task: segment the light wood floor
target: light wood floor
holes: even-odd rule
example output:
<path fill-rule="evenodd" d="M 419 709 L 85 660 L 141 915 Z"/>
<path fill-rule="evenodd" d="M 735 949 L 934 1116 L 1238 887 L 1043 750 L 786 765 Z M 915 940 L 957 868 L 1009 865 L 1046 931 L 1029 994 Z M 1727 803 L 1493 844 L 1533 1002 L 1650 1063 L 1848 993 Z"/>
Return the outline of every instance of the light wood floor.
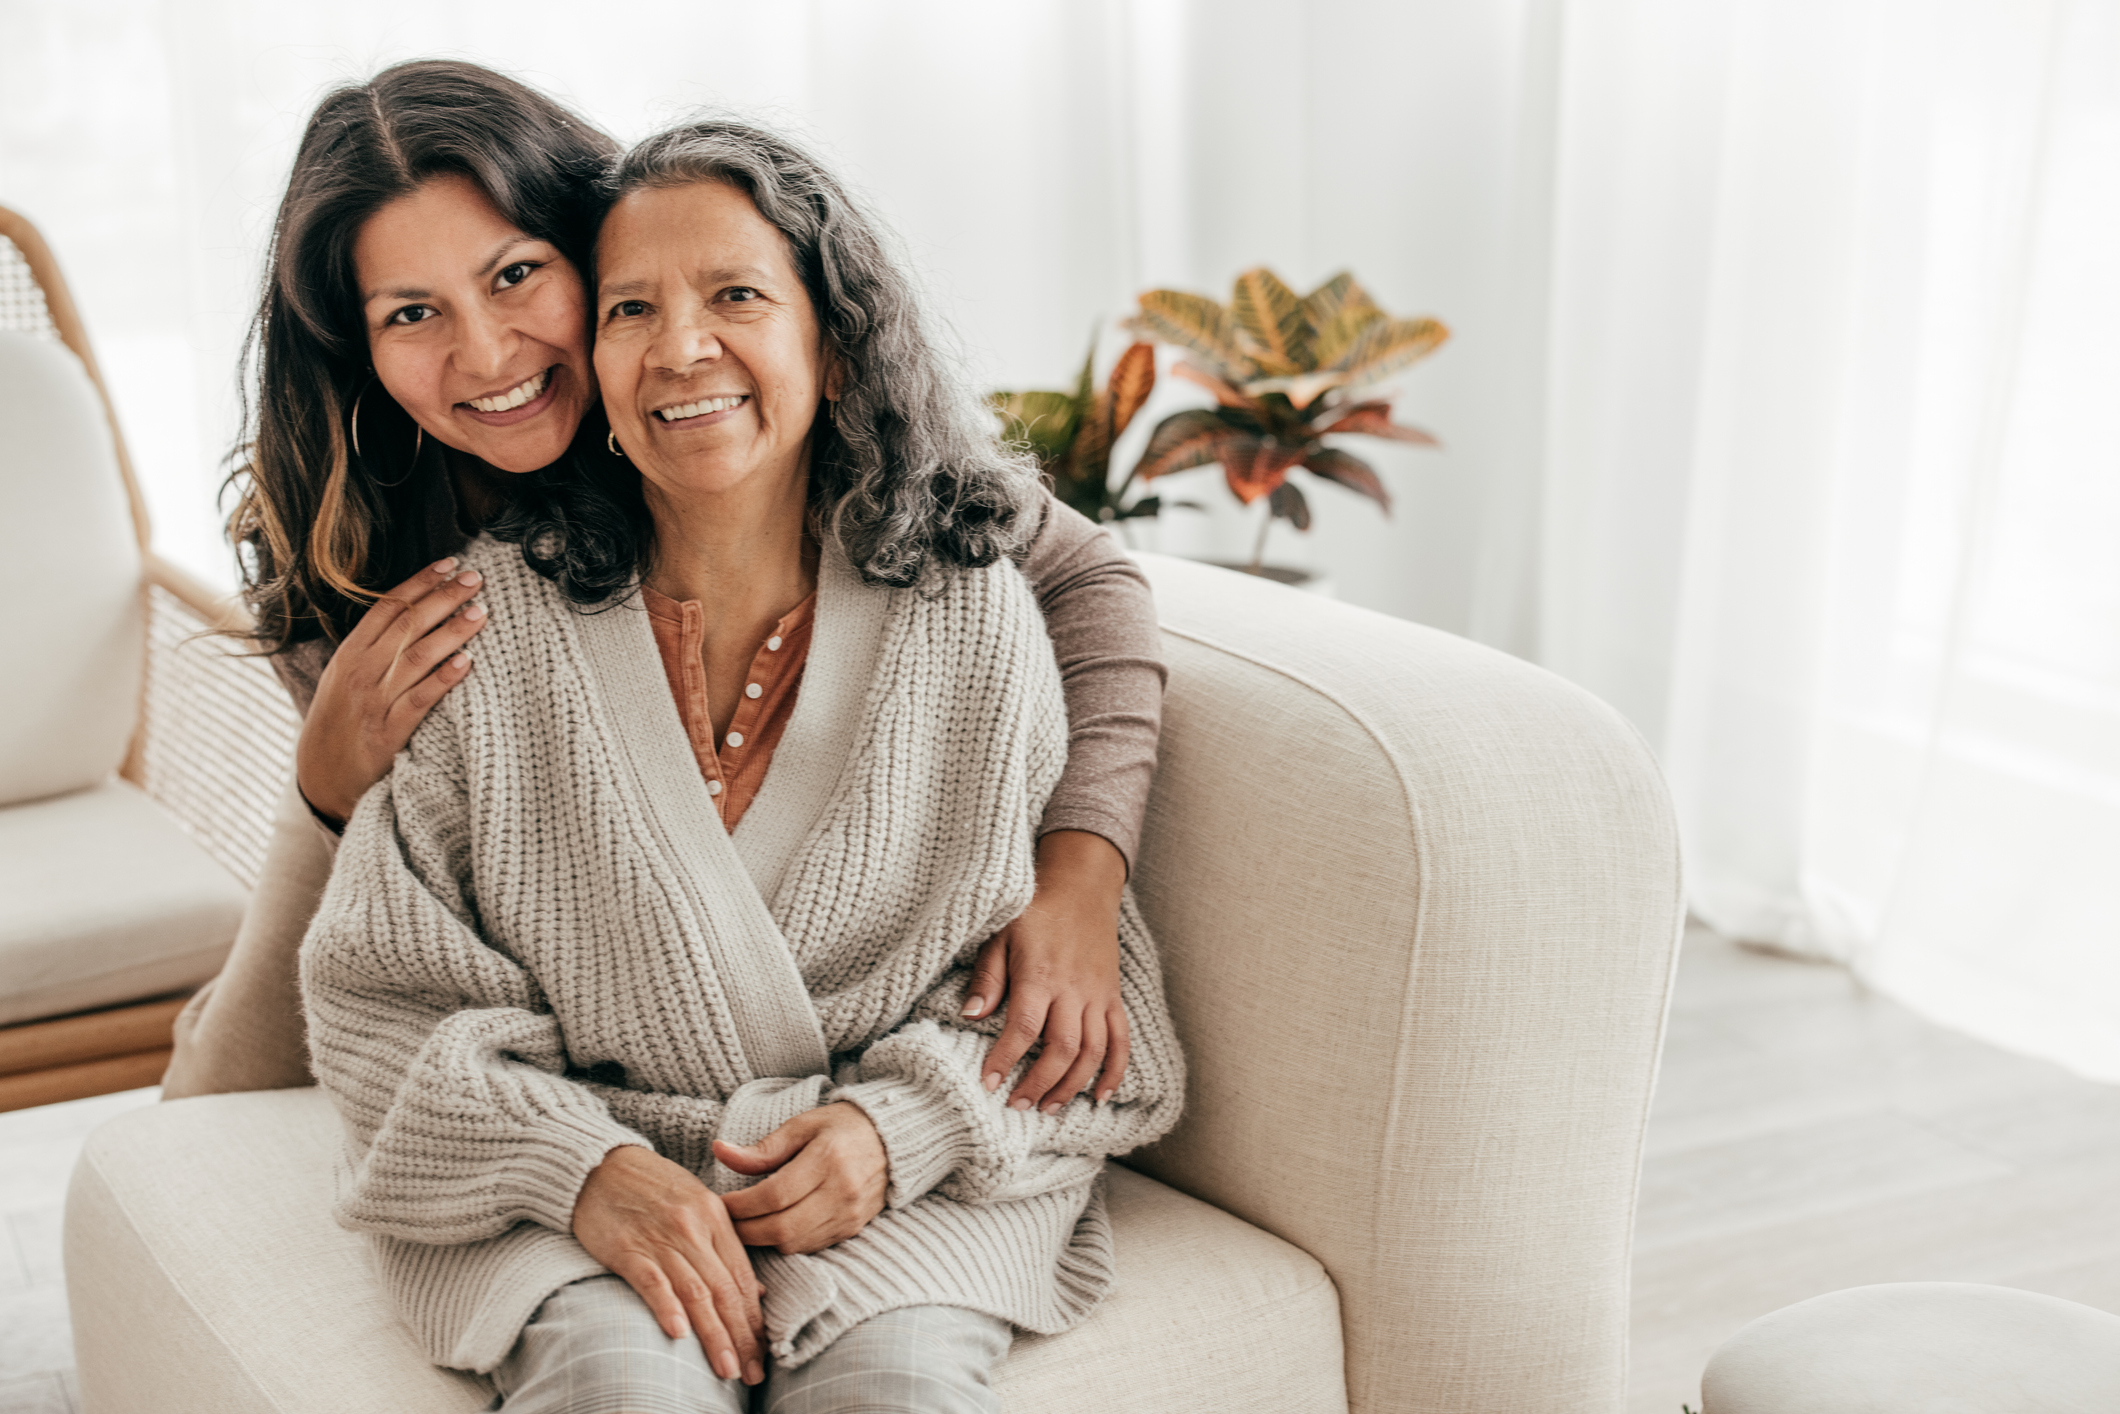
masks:
<path fill-rule="evenodd" d="M 1946 1031 L 1863 989 L 1844 970 L 1751 953 L 1698 928 L 1687 936 L 1648 1144 L 1636 1232 L 1630 1414 L 1677 1414 L 1682 1402 L 1698 1403 L 1698 1375 L 1714 1346 L 1753 1318 L 1811 1296 L 1868 1283 L 1941 1280 L 1993 1283 L 2034 1290 L 2120 1313 L 2120 1091 Z"/>
<path fill-rule="evenodd" d="M 1677 1414 L 1682 1402 L 1698 1403 L 1698 1374 L 1713 1347 L 1749 1320 L 1795 1301 L 1852 1285 L 1901 1280 L 1963 1280 L 2017 1285 L 2120 1312 L 2120 1088 L 2095 1084 L 1937 1028 L 1860 989 L 1844 971 L 1757 955 L 1698 929 L 1687 937 L 1645 1167 L 1636 1241 L 1632 1414 Z M 77 1414 L 57 1239 L 66 1176 L 87 1130 L 121 1110 L 154 1101 L 151 1090 L 0 1116 L 0 1414 Z"/>

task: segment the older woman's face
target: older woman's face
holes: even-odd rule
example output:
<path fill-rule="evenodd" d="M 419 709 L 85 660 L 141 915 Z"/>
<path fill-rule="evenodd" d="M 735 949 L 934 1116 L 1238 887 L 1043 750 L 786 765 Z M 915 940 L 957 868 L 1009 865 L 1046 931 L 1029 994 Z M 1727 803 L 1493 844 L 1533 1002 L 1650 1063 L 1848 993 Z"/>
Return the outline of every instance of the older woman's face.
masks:
<path fill-rule="evenodd" d="M 594 394 L 588 351 L 588 301 L 583 280 L 555 246 L 517 230 L 477 185 L 459 175 L 432 179 L 369 217 L 356 238 L 354 254 L 372 362 L 382 385 L 431 437 L 505 471 L 529 472 L 551 464 L 567 449 Z"/>
<path fill-rule="evenodd" d="M 632 192 L 605 219 L 598 246 L 598 318 L 594 362 L 611 425 L 625 451 L 648 481 L 674 494 L 722 494 L 764 475 L 779 485 L 807 474 L 806 444 L 831 372 L 822 329 L 783 235 L 762 217 L 747 193 L 723 183 L 703 182 Z"/>

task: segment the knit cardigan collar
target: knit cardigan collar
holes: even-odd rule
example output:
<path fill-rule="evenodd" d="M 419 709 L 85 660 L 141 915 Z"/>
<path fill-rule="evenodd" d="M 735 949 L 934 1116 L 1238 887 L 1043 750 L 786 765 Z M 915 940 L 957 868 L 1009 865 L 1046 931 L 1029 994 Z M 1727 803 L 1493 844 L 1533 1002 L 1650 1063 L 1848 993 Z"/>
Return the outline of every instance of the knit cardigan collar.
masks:
<path fill-rule="evenodd" d="M 751 1077 L 825 1075 L 830 1061 L 815 1011 L 792 955 L 768 908 L 797 849 L 826 807 L 854 751 L 886 621 L 888 597 L 868 590 L 845 557 L 832 552 L 821 556 L 815 636 L 798 703 L 759 794 L 731 836 L 708 793 L 655 651 L 648 617 L 631 598 L 619 609 L 583 617 L 579 624 L 585 655 L 613 715 L 629 783 L 672 856 L 684 862 L 684 878 L 702 912 L 719 923 L 709 942 L 719 972 L 766 982 L 730 997 L 734 1023 Z"/>

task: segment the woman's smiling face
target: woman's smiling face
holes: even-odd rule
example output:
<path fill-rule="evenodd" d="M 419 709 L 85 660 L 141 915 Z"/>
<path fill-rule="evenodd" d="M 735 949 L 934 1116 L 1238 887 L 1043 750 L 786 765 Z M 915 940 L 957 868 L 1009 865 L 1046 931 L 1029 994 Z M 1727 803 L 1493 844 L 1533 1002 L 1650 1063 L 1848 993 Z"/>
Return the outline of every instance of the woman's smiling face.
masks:
<path fill-rule="evenodd" d="M 443 174 L 384 207 L 365 222 L 355 241 L 354 256 L 371 358 L 381 384 L 430 436 L 502 470 L 527 473 L 555 462 L 568 447 L 594 394 L 588 349 L 588 309 L 583 280 L 554 245 L 519 231 L 469 178 Z"/>
<path fill-rule="evenodd" d="M 667 492 L 718 495 L 765 475 L 778 487 L 807 474 L 806 443 L 834 371 L 821 326 L 783 235 L 760 214 L 748 193 L 722 182 L 702 181 L 676 187 L 636 190 L 621 199 L 606 218 L 598 243 L 598 317 L 594 362 L 606 410 L 618 440 L 645 478 Z"/>

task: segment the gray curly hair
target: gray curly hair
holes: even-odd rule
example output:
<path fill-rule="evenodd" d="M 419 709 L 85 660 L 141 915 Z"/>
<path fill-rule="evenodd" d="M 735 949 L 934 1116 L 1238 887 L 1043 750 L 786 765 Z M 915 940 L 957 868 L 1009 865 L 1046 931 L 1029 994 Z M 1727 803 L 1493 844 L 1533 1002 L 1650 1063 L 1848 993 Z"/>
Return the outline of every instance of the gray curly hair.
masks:
<path fill-rule="evenodd" d="M 911 281 L 888 251 L 881 226 L 815 157 L 787 137 L 750 123 L 718 117 L 683 124 L 643 140 L 621 159 L 605 181 L 611 203 L 634 191 L 717 181 L 742 189 L 788 242 L 793 261 L 846 376 L 840 399 L 812 431 L 810 502 L 819 528 L 872 585 L 914 586 L 934 569 L 980 567 L 1019 553 L 1040 522 L 1036 464 L 1001 445 L 991 424 L 924 332 Z M 536 477 L 497 533 L 522 541 L 527 559 L 579 602 L 606 601 L 647 560 L 649 527 L 635 487 L 620 491 L 594 454 Z"/>

